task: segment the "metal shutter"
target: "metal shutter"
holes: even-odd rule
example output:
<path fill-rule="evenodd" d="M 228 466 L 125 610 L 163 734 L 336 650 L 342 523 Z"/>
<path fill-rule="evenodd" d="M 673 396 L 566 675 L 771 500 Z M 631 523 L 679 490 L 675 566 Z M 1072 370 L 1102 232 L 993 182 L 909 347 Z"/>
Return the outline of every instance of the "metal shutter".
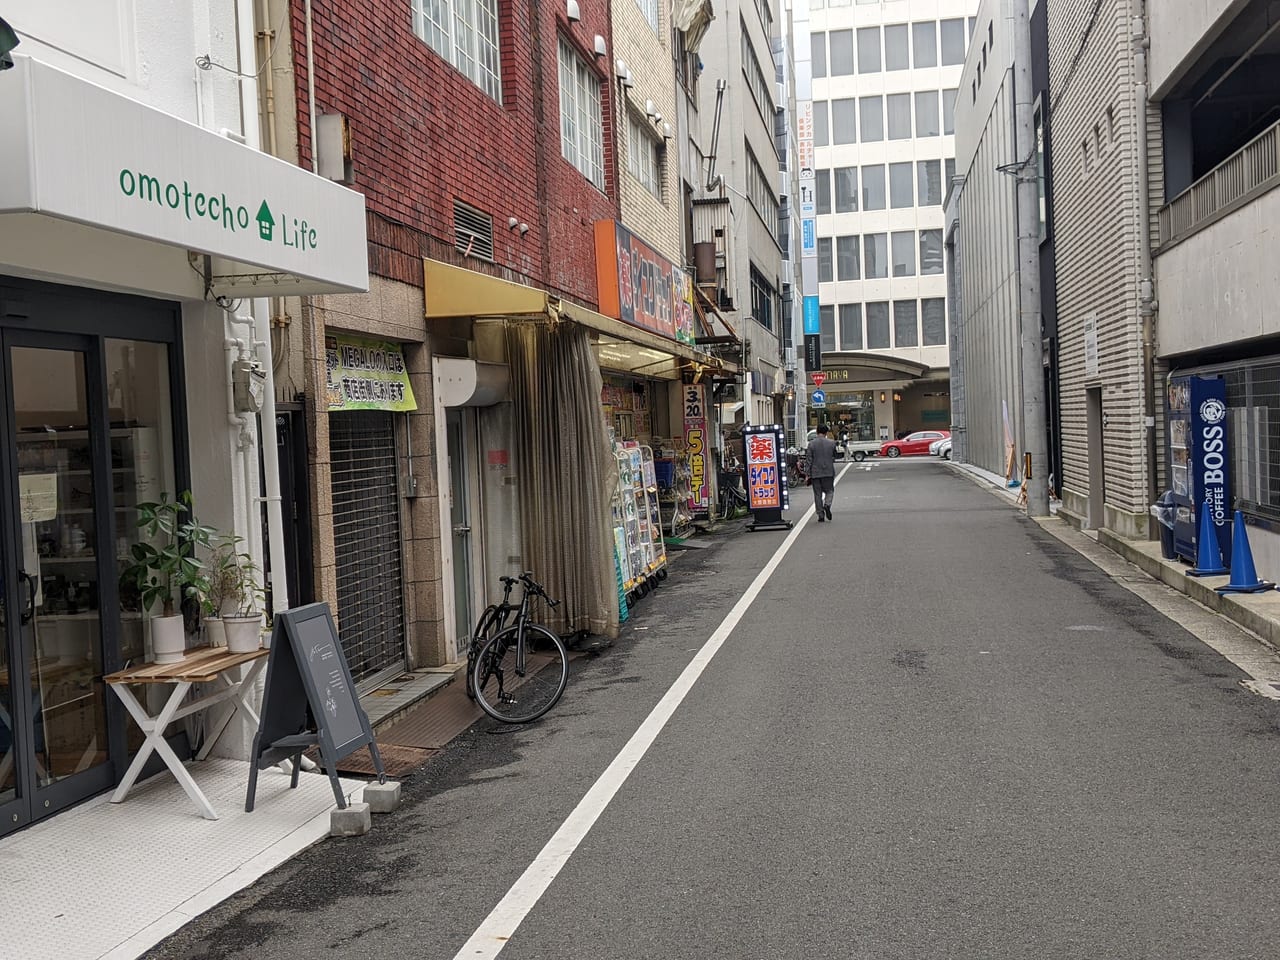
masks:
<path fill-rule="evenodd" d="M 388 670 L 403 668 L 405 657 L 405 626 L 397 460 L 393 414 L 375 411 L 335 412 L 329 415 L 334 538 L 335 542 L 339 627 L 344 650 L 357 684 Z"/>

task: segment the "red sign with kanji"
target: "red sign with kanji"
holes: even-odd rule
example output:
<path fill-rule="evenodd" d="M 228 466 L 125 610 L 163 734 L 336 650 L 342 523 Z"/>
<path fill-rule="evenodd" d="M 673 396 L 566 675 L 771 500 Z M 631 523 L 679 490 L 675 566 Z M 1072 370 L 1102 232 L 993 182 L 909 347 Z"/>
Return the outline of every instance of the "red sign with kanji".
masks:
<path fill-rule="evenodd" d="M 777 437 L 772 433 L 747 434 L 745 440 L 747 467 L 747 488 L 749 505 L 753 510 L 782 507 L 782 490 L 778 457 Z"/>
<path fill-rule="evenodd" d="M 811 372 L 811 378 L 815 386 L 820 388 L 824 384 L 826 377 L 826 373 L 821 371 Z"/>

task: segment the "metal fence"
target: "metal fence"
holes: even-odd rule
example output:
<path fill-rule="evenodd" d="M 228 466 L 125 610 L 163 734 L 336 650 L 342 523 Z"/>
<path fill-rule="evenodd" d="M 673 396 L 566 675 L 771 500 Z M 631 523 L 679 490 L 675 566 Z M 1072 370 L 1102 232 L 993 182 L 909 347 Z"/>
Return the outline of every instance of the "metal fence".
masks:
<path fill-rule="evenodd" d="M 1218 369 L 1225 378 L 1228 407 L 1232 473 L 1230 480 L 1232 497 L 1245 511 L 1274 519 L 1280 519 L 1280 358 L 1269 358 L 1243 365 Z"/>

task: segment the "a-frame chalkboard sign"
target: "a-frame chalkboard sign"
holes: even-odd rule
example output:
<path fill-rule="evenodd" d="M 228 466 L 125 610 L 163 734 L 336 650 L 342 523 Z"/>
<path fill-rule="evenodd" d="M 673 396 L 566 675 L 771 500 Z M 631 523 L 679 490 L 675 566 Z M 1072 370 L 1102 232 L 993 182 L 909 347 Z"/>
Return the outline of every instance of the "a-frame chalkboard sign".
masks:
<path fill-rule="evenodd" d="M 291 789 L 298 785 L 301 753 L 317 744 L 339 808 L 347 807 L 335 766 L 340 759 L 367 745 L 380 781 L 385 784 L 385 771 L 367 716 L 361 707 L 329 607 L 320 602 L 277 613 L 273 619 L 273 628 L 259 728 L 253 742 L 250 774 L 245 810 L 253 811 L 258 771 L 287 759 L 293 762 Z"/>

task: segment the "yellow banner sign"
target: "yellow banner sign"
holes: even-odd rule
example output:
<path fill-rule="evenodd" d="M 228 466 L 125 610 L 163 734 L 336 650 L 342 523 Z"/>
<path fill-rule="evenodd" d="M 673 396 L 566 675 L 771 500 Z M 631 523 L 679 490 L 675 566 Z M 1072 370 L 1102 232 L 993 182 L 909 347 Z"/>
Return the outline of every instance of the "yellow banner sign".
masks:
<path fill-rule="evenodd" d="M 358 410 L 413 411 L 417 407 L 410 383 L 402 347 L 396 344 L 344 336 L 326 336 L 326 359 L 328 406 L 329 411 Z"/>

